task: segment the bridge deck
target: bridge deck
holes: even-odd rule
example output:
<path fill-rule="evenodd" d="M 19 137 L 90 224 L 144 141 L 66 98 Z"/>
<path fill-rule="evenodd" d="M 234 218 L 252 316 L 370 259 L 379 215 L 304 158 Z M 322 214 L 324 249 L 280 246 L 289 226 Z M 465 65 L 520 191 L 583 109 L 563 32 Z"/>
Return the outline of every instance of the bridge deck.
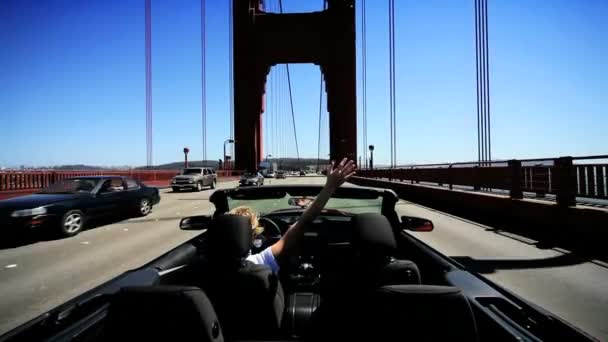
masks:
<path fill-rule="evenodd" d="M 58 240 L 40 241 L 19 247 L 0 249 L 0 307 L 0 334 L 92 287 L 101 283 L 124 271 L 141 265 L 197 234 L 197 232 L 181 231 L 176 227 L 180 218 L 189 215 L 212 212 L 212 206 L 208 201 L 210 190 L 199 193 L 173 193 L 163 189 L 161 202 L 148 217 L 115 222 L 86 231 L 74 238 Z M 398 204 L 398 214 L 422 216 L 433 220 L 436 227 L 435 232 L 414 234 L 424 242 L 480 272 L 485 276 L 584 329 L 600 339 L 608 339 L 605 319 L 608 315 L 608 288 L 602 285 L 608 284 L 608 269 L 600 261 L 582 260 L 564 251 L 538 248 L 531 240 L 503 234 L 481 225 L 403 201 Z M 270 179 L 268 183 L 321 183 L 325 179 L 318 177 L 299 177 L 283 180 Z M 227 182 L 219 186 L 234 186 L 236 182 Z"/>

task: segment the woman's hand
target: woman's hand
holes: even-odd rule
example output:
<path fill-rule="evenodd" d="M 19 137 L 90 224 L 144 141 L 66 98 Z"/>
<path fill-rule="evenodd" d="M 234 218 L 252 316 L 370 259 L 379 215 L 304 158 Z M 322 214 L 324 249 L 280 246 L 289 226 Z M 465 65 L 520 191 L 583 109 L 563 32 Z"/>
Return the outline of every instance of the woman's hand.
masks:
<path fill-rule="evenodd" d="M 332 191 L 336 189 L 341 185 L 349 178 L 354 174 L 355 165 L 353 160 L 348 160 L 345 157 L 336 167 L 334 161 L 328 167 L 326 186 Z"/>
<path fill-rule="evenodd" d="M 296 223 L 287 230 L 280 240 L 271 246 L 271 251 L 276 259 L 281 263 L 288 256 L 295 255 L 303 238 L 306 227 L 320 214 L 332 195 L 334 191 L 350 177 L 354 174 L 355 165 L 352 160 L 348 161 L 345 157 L 335 168 L 333 162 L 328 168 L 326 185 L 324 187 L 311 204 L 307 206 L 305 210 Z"/>

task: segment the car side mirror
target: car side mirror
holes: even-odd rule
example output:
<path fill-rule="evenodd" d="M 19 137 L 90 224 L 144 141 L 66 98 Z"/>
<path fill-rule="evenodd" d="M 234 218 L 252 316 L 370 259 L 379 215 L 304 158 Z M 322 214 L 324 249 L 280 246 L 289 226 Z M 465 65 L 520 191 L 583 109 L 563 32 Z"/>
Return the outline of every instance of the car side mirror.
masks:
<path fill-rule="evenodd" d="M 433 231 L 434 227 L 433 222 L 430 220 L 425 218 L 405 216 L 401 216 L 401 228 L 407 230 L 421 232 L 428 232 Z"/>
<path fill-rule="evenodd" d="M 201 230 L 206 229 L 209 227 L 212 217 L 208 215 L 200 215 L 198 216 L 194 216 L 182 218 L 178 227 L 182 230 Z"/>

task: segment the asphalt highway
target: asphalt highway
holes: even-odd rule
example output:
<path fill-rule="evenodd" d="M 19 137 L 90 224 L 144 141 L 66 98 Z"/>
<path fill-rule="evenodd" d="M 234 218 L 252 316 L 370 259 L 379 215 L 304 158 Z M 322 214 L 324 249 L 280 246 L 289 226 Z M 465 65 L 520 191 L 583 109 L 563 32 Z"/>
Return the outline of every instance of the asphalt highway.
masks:
<path fill-rule="evenodd" d="M 212 191 L 174 193 L 169 190 L 161 190 L 161 202 L 148 217 L 107 222 L 69 239 L 31 241 L 20 246 L 0 249 L 0 335 L 59 304 L 126 271 L 140 266 L 196 235 L 197 231 L 180 231 L 177 224 L 182 217 L 213 212 L 213 207 L 208 199 Z M 399 214 L 425 217 L 433 220 L 436 229 L 431 233 L 412 233 L 427 244 L 525 298 L 569 321 L 601 340 L 608 340 L 608 285 L 608 266 L 598 261 L 581 259 L 562 250 L 538 248 L 534 242 L 517 236 L 503 234 L 487 227 L 410 203 L 400 202 L 397 207 Z M 323 177 L 295 177 L 284 180 L 266 179 L 266 184 L 319 184 L 325 182 Z M 220 183 L 220 187 L 236 187 L 236 182 Z"/>

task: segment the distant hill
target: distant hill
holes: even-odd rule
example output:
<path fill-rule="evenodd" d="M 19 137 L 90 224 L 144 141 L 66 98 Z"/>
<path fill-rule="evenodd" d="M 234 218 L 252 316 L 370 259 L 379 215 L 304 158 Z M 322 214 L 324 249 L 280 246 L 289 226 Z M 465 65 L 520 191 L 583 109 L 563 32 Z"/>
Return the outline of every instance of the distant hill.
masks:
<path fill-rule="evenodd" d="M 268 162 L 274 163 L 276 162 L 279 169 L 288 170 L 297 170 L 304 169 L 310 167 L 316 167 L 317 163 L 317 158 L 303 158 L 299 159 L 295 158 L 270 158 Z M 319 159 L 319 167 L 324 168 L 329 162 L 327 159 Z"/>
<path fill-rule="evenodd" d="M 175 162 L 157 165 L 148 168 L 145 166 L 135 168 L 137 169 L 143 169 L 166 170 L 176 170 L 181 169 L 185 166 L 183 161 L 178 161 L 180 162 Z M 189 161 L 189 167 L 212 167 L 217 169 L 219 164 L 218 160 L 206 160 L 204 161 Z"/>
<path fill-rule="evenodd" d="M 175 162 L 157 165 L 150 167 L 142 166 L 133 168 L 128 166 L 100 166 L 80 164 L 59 165 L 57 166 L 39 168 L 30 168 L 33 169 L 60 170 L 66 171 L 73 170 L 130 170 L 128 169 L 143 170 L 149 169 L 156 170 L 177 170 L 182 169 L 184 165 L 183 161 Z M 310 168 L 316 168 L 317 162 L 317 158 L 303 158 L 299 159 L 295 158 L 270 158 L 268 162 L 276 163 L 279 169 L 284 170 L 298 170 Z M 212 167 L 219 170 L 219 160 L 208 160 L 202 161 L 189 161 L 189 167 Z M 320 169 L 324 169 L 329 162 L 327 159 L 321 159 L 319 162 Z"/>
<path fill-rule="evenodd" d="M 278 169 L 289 170 L 298 170 L 317 165 L 317 158 L 303 158 L 299 159 L 295 158 L 270 158 L 268 162 L 277 163 Z M 148 167 L 138 167 L 135 169 L 151 169 L 174 170 L 181 169 L 185 166 L 183 160 L 178 162 L 176 162 L 158 165 L 148 168 Z M 218 169 L 219 167 L 219 160 L 206 160 L 204 161 L 189 161 L 189 167 L 212 167 Z M 326 159 L 320 159 L 320 167 L 322 168 L 330 162 Z"/>
<path fill-rule="evenodd" d="M 74 164 L 70 165 L 61 165 L 57 166 L 49 167 L 49 169 L 56 170 L 103 170 L 118 169 L 115 167 L 108 167 L 96 166 L 80 164 Z"/>

